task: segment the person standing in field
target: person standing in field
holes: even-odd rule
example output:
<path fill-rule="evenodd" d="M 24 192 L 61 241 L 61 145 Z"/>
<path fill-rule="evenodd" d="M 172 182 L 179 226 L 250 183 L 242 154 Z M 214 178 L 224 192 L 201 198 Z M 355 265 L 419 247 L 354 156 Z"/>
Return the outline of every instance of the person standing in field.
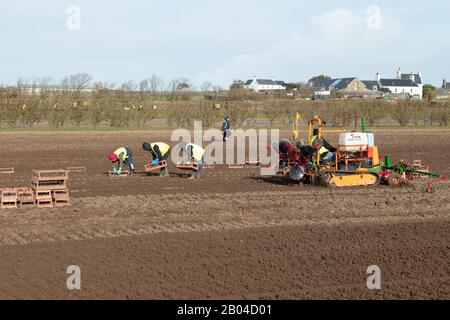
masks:
<path fill-rule="evenodd" d="M 114 151 L 115 152 L 111 152 L 108 154 L 108 158 L 113 164 L 117 164 L 114 168 L 114 174 L 120 175 L 123 171 L 124 165 L 128 166 L 129 170 L 129 175 L 135 174 L 134 173 L 134 163 L 133 154 L 132 150 L 128 147 L 121 147 Z"/>
<path fill-rule="evenodd" d="M 228 116 L 227 115 L 224 119 L 222 125 L 223 139 L 224 143 L 231 134 L 231 127 L 230 120 Z"/>
<path fill-rule="evenodd" d="M 143 150 L 148 151 L 150 152 L 153 158 L 152 159 L 151 163 L 153 166 L 157 165 L 162 161 L 167 161 L 168 158 L 170 154 L 170 146 L 167 144 L 163 142 L 158 142 L 152 143 L 144 142 L 143 145 Z M 169 172 L 167 167 L 165 167 L 160 169 L 159 175 L 162 176 L 168 176 Z"/>

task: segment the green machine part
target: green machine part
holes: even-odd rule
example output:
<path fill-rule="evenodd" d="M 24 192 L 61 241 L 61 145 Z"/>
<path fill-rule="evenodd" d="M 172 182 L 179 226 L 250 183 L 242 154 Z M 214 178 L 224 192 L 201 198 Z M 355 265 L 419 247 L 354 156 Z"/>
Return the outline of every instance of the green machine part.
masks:
<path fill-rule="evenodd" d="M 388 154 L 386 154 L 385 159 L 385 165 L 387 168 L 391 168 L 392 166 L 392 160 L 390 155 Z"/>

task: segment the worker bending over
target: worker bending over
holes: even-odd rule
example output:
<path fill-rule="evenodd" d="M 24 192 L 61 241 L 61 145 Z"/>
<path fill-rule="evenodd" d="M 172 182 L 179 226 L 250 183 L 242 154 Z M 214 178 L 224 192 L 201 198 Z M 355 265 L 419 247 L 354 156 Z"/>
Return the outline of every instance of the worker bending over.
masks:
<path fill-rule="evenodd" d="M 330 144 L 324 138 L 318 139 L 318 130 L 317 128 L 313 130 L 313 134 L 310 141 L 311 146 L 313 146 L 319 152 L 321 161 L 322 160 L 324 160 L 324 162 L 331 162 L 334 160 L 337 149 Z"/>
<path fill-rule="evenodd" d="M 143 145 L 143 150 L 148 151 L 151 153 L 152 157 L 151 165 L 156 166 L 154 165 L 158 165 L 161 161 L 167 161 L 168 158 L 170 154 L 170 146 L 167 144 L 162 142 L 158 142 L 152 143 L 144 142 Z M 169 172 L 167 167 L 164 167 L 160 169 L 159 175 L 162 176 L 168 176 Z"/>
<path fill-rule="evenodd" d="M 120 175 L 123 171 L 123 168 L 126 164 L 129 168 L 129 175 L 130 175 L 134 174 L 134 167 L 133 154 L 132 150 L 128 147 L 121 147 L 116 150 L 115 151 L 108 154 L 108 158 L 112 163 L 117 165 L 114 168 L 114 174 Z"/>
<path fill-rule="evenodd" d="M 191 175 L 188 179 L 192 180 L 200 178 L 203 172 L 204 159 L 204 155 L 205 151 L 201 146 L 191 143 L 187 143 L 189 144 L 181 144 L 183 150 L 187 153 L 188 158 L 189 159 L 187 160 L 198 165 L 197 170 L 192 170 L 192 174 Z"/>

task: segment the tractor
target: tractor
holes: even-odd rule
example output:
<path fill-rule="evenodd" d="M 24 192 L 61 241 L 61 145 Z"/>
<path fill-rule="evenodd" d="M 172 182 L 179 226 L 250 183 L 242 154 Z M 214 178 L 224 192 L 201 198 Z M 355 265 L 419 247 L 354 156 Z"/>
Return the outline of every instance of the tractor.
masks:
<path fill-rule="evenodd" d="M 317 116 L 308 121 L 308 140 L 299 141 L 298 116 L 297 117 L 297 125 L 294 125 L 293 133 L 294 143 L 280 141 L 280 145 L 290 145 L 289 151 L 279 150 L 279 164 L 278 173 L 298 182 L 322 184 L 331 187 L 374 186 L 383 183 L 395 187 L 406 184 L 412 181 L 414 176 L 420 175 L 434 178 L 438 181 L 447 181 L 446 177 L 434 172 L 423 171 L 408 165 L 406 161 L 400 161 L 398 165 L 393 166 L 390 155 L 381 156 L 374 142 L 374 134 L 365 131 L 364 117 L 361 117 L 361 131 L 357 131 L 355 119 L 355 130 L 351 132 L 343 130 L 324 130 L 325 123 Z M 321 154 L 321 150 L 326 142 L 323 138 L 323 133 L 340 133 L 337 147 L 332 159 L 325 159 Z"/>

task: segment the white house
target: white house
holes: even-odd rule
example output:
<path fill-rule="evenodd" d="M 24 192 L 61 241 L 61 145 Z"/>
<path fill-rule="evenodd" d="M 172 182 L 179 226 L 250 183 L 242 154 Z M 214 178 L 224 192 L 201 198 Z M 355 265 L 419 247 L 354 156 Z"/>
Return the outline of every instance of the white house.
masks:
<path fill-rule="evenodd" d="M 403 95 L 411 97 L 417 97 L 422 99 L 423 94 L 423 90 L 422 73 L 418 72 L 417 74 L 413 73 L 407 74 L 402 74 L 400 67 L 396 73 L 396 77 L 392 79 L 385 78 L 381 78 L 381 75 L 377 72 L 375 81 L 379 83 L 381 88 L 386 88 L 390 90 L 392 94 L 397 95 Z"/>
<path fill-rule="evenodd" d="M 283 81 L 278 81 L 274 79 L 261 79 L 253 78 L 255 79 L 247 80 L 244 86 L 245 89 L 252 90 L 256 92 L 267 91 L 275 91 L 286 90 L 286 83 Z"/>

